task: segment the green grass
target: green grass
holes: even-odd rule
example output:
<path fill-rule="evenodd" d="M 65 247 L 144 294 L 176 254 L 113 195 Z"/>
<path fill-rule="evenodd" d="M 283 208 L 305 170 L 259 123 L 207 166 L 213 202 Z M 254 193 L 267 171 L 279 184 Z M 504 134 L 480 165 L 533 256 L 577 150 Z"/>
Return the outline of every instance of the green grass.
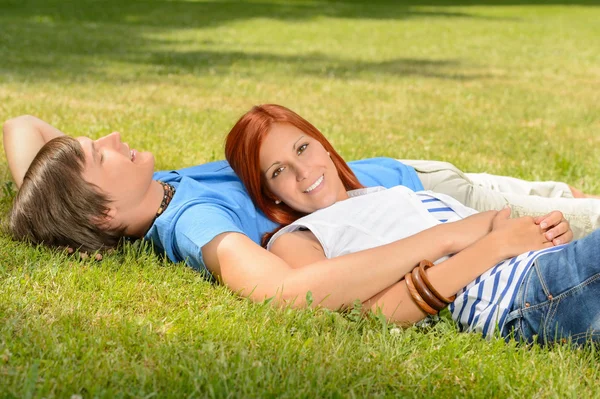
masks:
<path fill-rule="evenodd" d="M 70 134 L 96 137 L 118 129 L 129 143 L 157 154 L 159 169 L 176 168 L 223 158 L 223 138 L 239 116 L 255 103 L 271 102 L 287 105 L 318 125 L 348 160 L 374 156 L 449 160 L 465 170 L 519 176 L 524 178 L 563 180 L 600 195 L 600 41 L 600 9 L 597 1 L 323 1 L 116 1 L 0 0 L 0 119 L 27 113 L 41 117 Z M 397 331 L 376 316 L 364 318 L 321 310 L 274 309 L 267 304 L 253 304 L 207 282 L 185 266 L 170 264 L 134 245 L 99 262 L 83 261 L 0 237 L 0 397 L 306 397 L 599 397 L 596 382 L 600 377 L 596 348 L 529 347 L 457 333 L 452 321 L 444 320 L 430 327 Z M 5 215 L 11 200 L 9 190 L 2 191 L 0 210 Z M 0 183 L 10 179 L 4 158 L 0 159 Z"/>

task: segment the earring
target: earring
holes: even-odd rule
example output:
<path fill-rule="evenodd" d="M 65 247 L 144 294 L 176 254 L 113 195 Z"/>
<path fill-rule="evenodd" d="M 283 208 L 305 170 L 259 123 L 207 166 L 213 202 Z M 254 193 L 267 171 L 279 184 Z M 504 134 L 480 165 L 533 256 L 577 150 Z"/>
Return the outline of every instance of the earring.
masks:
<path fill-rule="evenodd" d="M 276 205 L 279 205 L 281 202 L 281 200 L 276 200 L 274 201 Z"/>

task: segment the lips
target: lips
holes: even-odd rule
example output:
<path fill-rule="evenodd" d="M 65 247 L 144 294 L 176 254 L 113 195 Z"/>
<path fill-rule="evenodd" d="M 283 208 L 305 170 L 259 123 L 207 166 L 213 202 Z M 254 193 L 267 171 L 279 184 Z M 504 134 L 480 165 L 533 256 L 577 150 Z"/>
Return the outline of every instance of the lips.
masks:
<path fill-rule="evenodd" d="M 304 189 L 304 193 L 309 193 L 319 186 L 321 185 L 324 180 L 324 176 L 322 175 L 310 186 L 305 190 Z"/>
<path fill-rule="evenodd" d="M 132 162 L 134 162 L 136 158 L 137 152 L 136 150 L 132 149 L 130 151 L 130 158 Z"/>

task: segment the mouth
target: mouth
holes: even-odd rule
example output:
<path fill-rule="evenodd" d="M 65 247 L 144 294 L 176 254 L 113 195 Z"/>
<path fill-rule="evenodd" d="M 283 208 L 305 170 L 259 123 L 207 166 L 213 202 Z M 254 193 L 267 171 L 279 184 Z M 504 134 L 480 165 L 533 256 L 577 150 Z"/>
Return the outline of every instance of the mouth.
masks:
<path fill-rule="evenodd" d="M 322 174 L 314 183 L 305 190 L 304 189 L 304 193 L 309 193 L 318 187 L 322 184 L 324 180 L 324 176 Z"/>
<path fill-rule="evenodd" d="M 130 158 L 132 162 L 134 162 L 136 158 L 137 152 L 136 150 L 132 149 L 130 151 Z"/>

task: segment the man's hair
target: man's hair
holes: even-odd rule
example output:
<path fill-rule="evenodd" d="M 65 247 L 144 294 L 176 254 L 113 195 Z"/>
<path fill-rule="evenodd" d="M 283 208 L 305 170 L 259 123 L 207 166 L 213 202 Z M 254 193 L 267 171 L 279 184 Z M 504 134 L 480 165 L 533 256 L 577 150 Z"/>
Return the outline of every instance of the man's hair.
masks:
<path fill-rule="evenodd" d="M 117 247 L 125 229 L 110 230 L 102 226 L 109 209 L 110 199 L 94 185 L 84 180 L 82 176 L 85 163 L 85 156 L 79 141 L 69 136 L 60 136 L 46 143 L 36 155 L 24 177 L 23 182 L 14 200 L 9 219 L 8 229 L 13 238 L 35 244 L 42 244 L 52 247 L 70 247 L 76 250 L 90 252 Z"/>

